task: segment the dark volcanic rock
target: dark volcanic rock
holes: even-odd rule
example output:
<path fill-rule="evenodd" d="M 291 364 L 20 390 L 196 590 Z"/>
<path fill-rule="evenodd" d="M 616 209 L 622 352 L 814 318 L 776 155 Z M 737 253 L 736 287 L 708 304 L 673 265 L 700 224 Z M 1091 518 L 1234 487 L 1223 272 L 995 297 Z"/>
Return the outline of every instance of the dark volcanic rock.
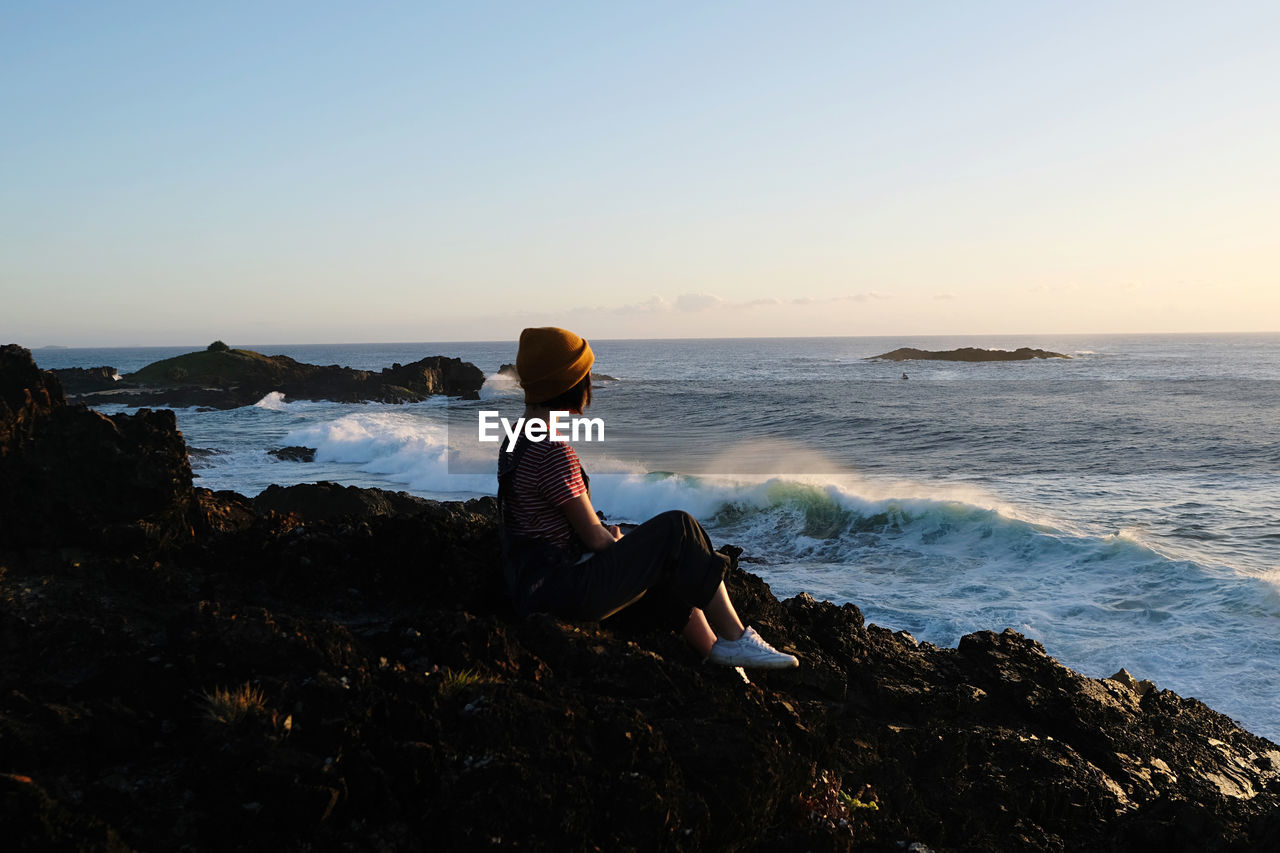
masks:
<path fill-rule="evenodd" d="M 968 634 L 954 650 L 916 643 L 908 634 L 866 624 L 859 609 L 798 596 L 779 603 L 762 579 L 735 567 L 726 580 L 740 613 L 776 645 L 801 656 L 801 668 L 740 678 L 732 670 L 703 663 L 675 634 L 636 625 L 633 610 L 601 623 L 513 617 L 503 592 L 492 497 L 458 504 L 323 483 L 266 491 L 256 499 L 198 488 L 187 500 L 195 538 L 146 555 L 85 544 L 73 556 L 42 549 L 0 552 L 0 823 L 14 849 L 139 849 L 424 850 L 507 846 L 545 850 L 901 850 L 916 842 L 933 850 L 1271 850 L 1280 842 L 1280 749 L 1198 702 L 1124 678 L 1091 680 L 1056 663 L 1039 644 L 1011 631 Z M 45 518 L 11 497 L 3 508 L 5 545 L 12 545 L 10 516 L 47 533 L 63 517 L 91 518 L 104 511 L 97 499 L 40 479 L 32 459 L 53 465 L 66 419 L 114 422 L 61 403 L 58 385 L 9 348 L 0 352 L 0 494 L 33 497 L 45 512 L 58 494 L 64 516 Z M 175 432 L 156 429 L 116 448 L 136 468 L 167 458 Z M 104 451 L 80 462 L 100 478 L 128 476 Z M 97 490 L 115 495 L 119 484 L 99 478 Z"/>
<path fill-rule="evenodd" d="M 413 401 L 426 396 L 442 394 L 470 399 L 478 399 L 478 392 L 484 381 L 484 374 L 479 368 L 458 358 L 435 356 L 406 365 L 383 369 L 376 377 L 384 388 L 382 400 L 389 402 L 397 402 L 393 389 L 402 388 L 406 391 L 402 401 Z"/>
<path fill-rule="evenodd" d="M 75 545 L 129 549 L 178 543 L 191 538 L 192 485 L 186 447 L 172 412 L 142 410 L 134 414 L 106 417 L 82 406 L 66 405 L 57 378 L 37 367 L 26 349 L 10 345 L 0 348 L 0 492 L 0 547 L 62 548 Z"/>
<path fill-rule="evenodd" d="M 314 462 L 317 449 L 303 446 L 289 446 L 281 448 L 269 450 L 268 453 L 284 461 L 304 462 L 305 463 Z"/>
<path fill-rule="evenodd" d="M 995 350 L 967 347 L 948 351 L 929 351 L 912 348 L 902 348 L 869 358 L 894 361 L 917 360 L 935 360 L 971 362 L 1010 361 L 1053 358 L 1070 359 L 1069 355 L 1042 350 L 1023 347 L 1013 351 Z"/>
<path fill-rule="evenodd" d="M 485 375 L 478 368 L 460 359 L 436 356 L 374 372 L 333 365 L 321 366 L 302 363 L 283 355 L 267 356 L 248 350 L 229 349 L 194 352 L 148 365 L 104 390 L 82 393 L 85 400 L 129 405 L 204 406 L 223 409 L 251 405 L 275 390 L 289 398 L 349 402 L 416 402 L 438 394 L 476 400 Z"/>
<path fill-rule="evenodd" d="M 77 394 L 110 389 L 116 386 L 118 373 L 114 367 L 104 366 L 93 368 L 69 368 L 57 369 L 50 371 L 58 378 L 65 394 Z"/>
<path fill-rule="evenodd" d="M 402 514 L 411 515 L 423 512 L 437 503 L 402 492 L 394 492 L 378 489 L 365 489 L 322 481 L 312 484 L 303 484 L 286 487 L 271 485 L 254 499 L 254 506 L 258 512 L 274 511 L 287 514 L 294 513 L 307 520 L 322 520 L 346 517 L 366 519 L 372 517 Z"/>

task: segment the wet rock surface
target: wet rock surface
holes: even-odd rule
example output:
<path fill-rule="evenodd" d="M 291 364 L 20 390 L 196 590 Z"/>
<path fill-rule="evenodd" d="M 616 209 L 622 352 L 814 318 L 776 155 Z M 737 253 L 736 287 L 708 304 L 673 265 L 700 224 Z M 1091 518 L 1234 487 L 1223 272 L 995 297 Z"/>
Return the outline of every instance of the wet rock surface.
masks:
<path fill-rule="evenodd" d="M 304 463 L 314 462 L 317 451 L 317 449 L 303 446 L 294 445 L 270 450 L 267 452 L 272 455 L 283 461 L 299 462 Z"/>
<path fill-rule="evenodd" d="M 160 470 L 145 501 L 74 503 L 54 472 L 41 480 L 32 460 L 55 460 L 67 429 L 106 430 L 86 408 L 64 405 L 55 382 L 6 349 L 0 356 L 0 486 L 31 501 L 18 535 L 9 520 L 26 503 L 6 503 L 0 559 L 0 830 L 11 849 L 158 850 L 424 850 L 505 847 L 544 850 L 905 850 L 1256 850 L 1280 846 L 1280 750 L 1196 701 L 1125 678 L 1090 680 L 1057 664 L 1037 643 L 1011 631 L 972 633 L 951 650 L 864 622 L 860 610 L 800 596 L 779 602 L 760 578 L 736 567 L 727 580 L 740 610 L 773 644 L 801 656 L 800 669 L 750 675 L 701 663 L 676 635 L 627 623 L 626 612 L 602 623 L 574 623 L 543 615 L 517 620 L 504 603 L 491 498 L 459 503 L 326 484 L 271 490 L 256 498 L 189 487 L 168 495 L 180 509 L 157 517 L 150 502 L 187 459 L 180 434 L 140 412 L 141 429 L 105 419 L 133 467 Z M 156 535 L 130 539 L 85 533 L 148 511 Z M 106 465 L 92 485 L 104 497 L 131 493 L 115 481 L 127 466 Z"/>

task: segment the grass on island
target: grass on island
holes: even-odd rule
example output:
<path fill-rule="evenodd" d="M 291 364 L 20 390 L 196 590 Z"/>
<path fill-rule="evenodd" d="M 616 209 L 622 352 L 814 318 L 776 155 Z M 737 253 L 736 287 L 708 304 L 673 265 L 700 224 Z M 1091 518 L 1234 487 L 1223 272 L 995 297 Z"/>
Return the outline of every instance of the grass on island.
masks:
<path fill-rule="evenodd" d="M 285 375 L 285 367 L 276 359 L 251 350 L 229 349 L 224 351 L 210 350 L 189 353 L 155 362 L 125 377 L 126 381 L 144 385 L 163 386 L 167 385 L 232 386 L 250 381 L 273 380 Z"/>

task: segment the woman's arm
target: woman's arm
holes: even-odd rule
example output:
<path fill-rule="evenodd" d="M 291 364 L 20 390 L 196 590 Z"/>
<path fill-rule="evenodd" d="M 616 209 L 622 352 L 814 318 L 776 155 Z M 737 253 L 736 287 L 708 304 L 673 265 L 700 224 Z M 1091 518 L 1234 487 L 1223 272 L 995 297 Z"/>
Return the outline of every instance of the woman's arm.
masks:
<path fill-rule="evenodd" d="M 583 494 L 559 505 L 559 509 L 563 512 L 586 547 L 593 552 L 604 550 L 623 536 L 616 525 L 602 525 L 587 494 Z"/>

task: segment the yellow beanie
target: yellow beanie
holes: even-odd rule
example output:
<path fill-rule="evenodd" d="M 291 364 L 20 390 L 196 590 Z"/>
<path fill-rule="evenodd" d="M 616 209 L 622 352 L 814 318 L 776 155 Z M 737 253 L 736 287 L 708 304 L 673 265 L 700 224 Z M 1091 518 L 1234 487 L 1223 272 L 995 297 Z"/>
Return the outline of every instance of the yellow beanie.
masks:
<path fill-rule="evenodd" d="M 524 328 L 520 337 L 516 365 L 527 403 L 545 402 L 570 389 L 589 374 L 594 362 L 594 355 L 587 341 L 574 333 L 557 327 Z"/>

